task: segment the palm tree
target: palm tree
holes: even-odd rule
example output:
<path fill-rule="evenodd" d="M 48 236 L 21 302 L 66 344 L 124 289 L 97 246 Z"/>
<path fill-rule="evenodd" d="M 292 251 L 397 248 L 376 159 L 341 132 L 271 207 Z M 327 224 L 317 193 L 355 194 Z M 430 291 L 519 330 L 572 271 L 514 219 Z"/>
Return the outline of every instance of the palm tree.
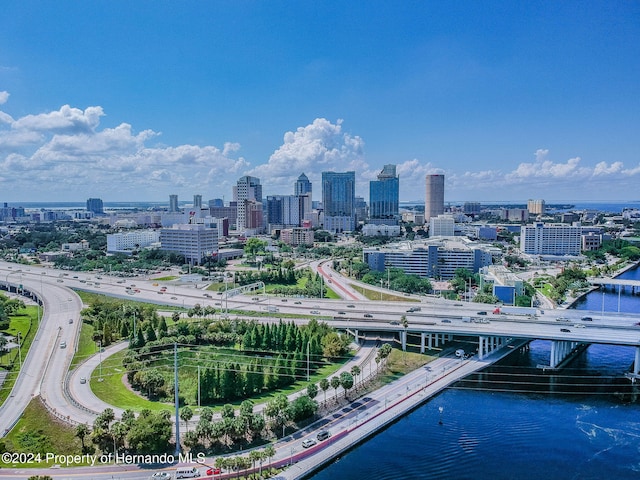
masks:
<path fill-rule="evenodd" d="M 189 406 L 184 406 L 186 407 L 183 407 L 179 414 L 180 419 L 185 422 L 186 428 L 187 432 L 188 430 L 188 424 L 189 420 L 193 417 L 193 412 Z"/>
<path fill-rule="evenodd" d="M 78 424 L 76 428 L 75 435 L 77 437 L 81 440 L 82 450 L 84 453 L 86 446 L 85 448 L 84 440 L 85 438 L 90 432 L 88 425 L 84 424 Z"/>
<path fill-rule="evenodd" d="M 322 390 L 323 390 L 324 394 L 324 402 L 326 405 L 326 392 L 329 388 L 330 387 L 330 383 L 328 379 L 327 378 L 323 378 L 319 381 L 319 385 Z"/>
<path fill-rule="evenodd" d="M 337 376 L 335 376 L 331 378 L 330 383 L 335 392 L 335 399 L 337 402 L 337 390 L 339 386 L 340 388 L 341 383 L 340 378 Z"/>
<path fill-rule="evenodd" d="M 357 392 L 357 378 L 361 371 L 360 367 L 356 365 L 355 365 L 351 368 L 351 372 L 352 376 L 356 379 L 355 387 Z"/>
<path fill-rule="evenodd" d="M 272 445 L 268 445 L 264 450 L 264 454 L 269 461 L 268 468 L 270 474 L 271 468 L 271 460 L 274 455 L 275 457 L 275 449 Z"/>

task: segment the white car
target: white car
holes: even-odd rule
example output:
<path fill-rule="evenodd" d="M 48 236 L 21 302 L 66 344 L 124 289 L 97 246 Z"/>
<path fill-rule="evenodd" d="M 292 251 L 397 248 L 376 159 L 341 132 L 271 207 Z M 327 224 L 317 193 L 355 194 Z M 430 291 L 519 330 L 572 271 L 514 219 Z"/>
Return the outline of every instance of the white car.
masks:
<path fill-rule="evenodd" d="M 172 478 L 170 473 L 166 472 L 155 472 L 150 478 L 150 480 L 169 480 Z"/>
<path fill-rule="evenodd" d="M 316 445 L 317 441 L 311 438 L 307 438 L 309 439 L 305 439 L 302 443 L 303 448 L 308 448 L 313 446 Z"/>

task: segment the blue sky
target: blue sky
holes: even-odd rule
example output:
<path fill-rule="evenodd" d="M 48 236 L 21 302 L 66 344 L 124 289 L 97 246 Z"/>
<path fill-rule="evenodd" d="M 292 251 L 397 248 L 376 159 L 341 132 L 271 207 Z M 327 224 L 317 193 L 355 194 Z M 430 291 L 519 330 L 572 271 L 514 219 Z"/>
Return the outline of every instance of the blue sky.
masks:
<path fill-rule="evenodd" d="M 4 3 L 0 23 L 0 201 L 81 201 L 97 195 L 106 201 L 165 200 L 174 192 L 184 201 L 196 194 L 231 199 L 231 186 L 245 173 L 260 177 L 265 194 L 293 194 L 293 182 L 302 171 L 315 183 L 314 198 L 320 199 L 320 172 L 356 170 L 357 194 L 368 198 L 368 184 L 387 162 L 399 165 L 401 200 L 424 200 L 424 175 L 445 173 L 445 201 L 525 201 L 532 197 L 549 201 L 639 200 L 640 168 L 640 1 L 533 2 L 289 1 L 25 1 Z"/>

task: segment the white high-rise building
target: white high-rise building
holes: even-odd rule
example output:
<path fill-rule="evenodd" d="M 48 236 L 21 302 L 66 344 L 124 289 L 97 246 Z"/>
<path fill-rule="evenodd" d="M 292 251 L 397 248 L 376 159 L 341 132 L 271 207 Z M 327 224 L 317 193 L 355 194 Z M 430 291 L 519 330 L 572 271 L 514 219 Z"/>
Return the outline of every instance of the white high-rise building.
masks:
<path fill-rule="evenodd" d="M 177 224 L 170 228 L 164 228 L 160 230 L 160 241 L 162 250 L 174 252 L 184 255 L 186 261 L 191 264 L 200 264 L 205 257 L 218 251 L 218 231 L 214 228 L 207 228 L 201 224 Z"/>
<path fill-rule="evenodd" d="M 455 228 L 455 221 L 452 215 L 441 214 L 436 217 L 430 218 L 429 233 L 429 237 L 444 236 L 454 236 Z"/>
<path fill-rule="evenodd" d="M 138 249 L 147 247 L 159 242 L 160 234 L 158 231 L 150 230 L 138 230 L 130 232 L 111 234 L 107 234 L 107 253 L 117 253 L 130 252 Z"/>
<path fill-rule="evenodd" d="M 581 239 L 582 229 L 580 225 L 551 224 L 547 225 L 541 222 L 537 222 L 532 225 L 522 226 L 521 228 L 520 247 L 521 251 L 528 254 L 560 256 L 567 255 L 575 256 L 580 254 L 581 248 Z"/>

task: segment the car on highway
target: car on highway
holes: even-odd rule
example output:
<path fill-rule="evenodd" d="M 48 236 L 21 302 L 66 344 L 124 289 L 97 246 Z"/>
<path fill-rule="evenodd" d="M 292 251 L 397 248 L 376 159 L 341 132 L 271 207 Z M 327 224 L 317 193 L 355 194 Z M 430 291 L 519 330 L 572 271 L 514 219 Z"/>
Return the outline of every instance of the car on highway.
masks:
<path fill-rule="evenodd" d="M 315 315 L 319 315 L 320 313 L 320 311 L 315 310 L 311 310 L 310 313 Z"/>
<path fill-rule="evenodd" d="M 487 315 L 487 312 L 485 311 L 479 311 L 478 310 L 477 315 Z"/>
<path fill-rule="evenodd" d="M 355 308 L 355 305 L 351 304 L 347 305 L 347 308 Z"/>
<path fill-rule="evenodd" d="M 302 443 L 302 447 L 304 448 L 308 448 L 313 446 L 317 444 L 316 440 L 311 438 L 307 438 L 309 439 L 305 439 Z"/>
<path fill-rule="evenodd" d="M 443 319 L 442 318 L 441 323 L 452 323 L 451 320 L 447 319 Z"/>
<path fill-rule="evenodd" d="M 570 333 L 570 329 L 565 328 L 561 328 L 560 331 L 566 333 Z"/>
<path fill-rule="evenodd" d="M 421 307 L 412 307 L 406 310 L 407 313 L 411 313 L 419 311 L 421 311 Z"/>
<path fill-rule="evenodd" d="M 295 301 L 294 304 L 295 304 L 299 305 L 303 303 L 300 301 Z"/>
<path fill-rule="evenodd" d="M 323 430 L 319 432 L 316 437 L 318 441 L 322 441 L 328 439 L 331 435 L 329 431 L 327 430 Z"/>
<path fill-rule="evenodd" d="M 347 313 L 343 311 L 338 311 L 338 313 L 337 311 L 338 315 L 344 315 Z"/>
<path fill-rule="evenodd" d="M 66 341 L 62 341 L 61 343 L 60 341 L 60 348 L 62 349 L 66 348 L 67 344 L 66 345 Z"/>
<path fill-rule="evenodd" d="M 593 317 L 585 316 L 581 318 L 581 321 L 590 321 L 594 320 L 591 318 Z"/>
<path fill-rule="evenodd" d="M 280 302 L 288 302 L 288 300 L 284 298 L 280 300 L 282 301 Z"/>
<path fill-rule="evenodd" d="M 573 326 L 576 328 L 585 328 L 585 325 L 581 324 L 574 324 Z"/>
<path fill-rule="evenodd" d="M 364 317 L 367 318 L 373 318 L 373 315 L 366 313 L 368 314 L 364 314 Z"/>
<path fill-rule="evenodd" d="M 73 324 L 73 320 L 71 317 L 68 321 L 69 324 Z"/>
<path fill-rule="evenodd" d="M 86 384 L 86 379 L 85 377 L 81 377 L 80 379 L 80 383 L 82 384 Z"/>
<path fill-rule="evenodd" d="M 178 298 L 174 296 L 173 297 L 172 295 L 171 300 L 175 300 Z"/>
<path fill-rule="evenodd" d="M 208 468 L 206 471 L 206 475 L 208 476 L 217 475 L 221 474 L 221 469 L 219 468 L 214 467 L 212 468 Z"/>
<path fill-rule="evenodd" d="M 401 324 L 397 321 L 390 321 L 389 324 L 391 325 L 393 325 L 396 326 Z"/>

